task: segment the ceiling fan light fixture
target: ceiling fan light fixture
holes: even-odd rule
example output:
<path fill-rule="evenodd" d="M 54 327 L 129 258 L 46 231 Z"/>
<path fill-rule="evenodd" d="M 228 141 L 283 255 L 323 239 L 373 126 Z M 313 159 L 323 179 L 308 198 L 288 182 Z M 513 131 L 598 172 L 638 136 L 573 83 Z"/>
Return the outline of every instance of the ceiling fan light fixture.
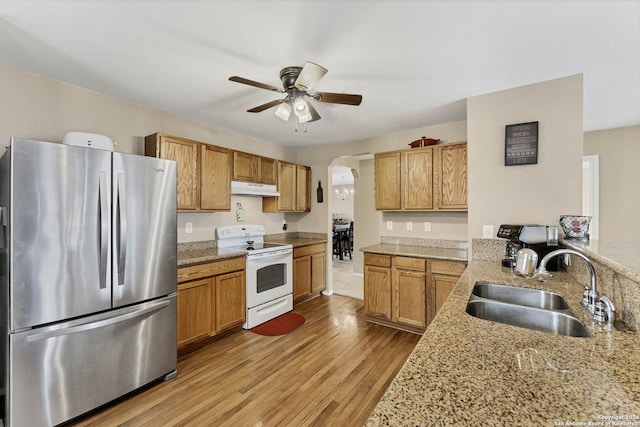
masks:
<path fill-rule="evenodd" d="M 305 100 L 300 96 L 295 99 L 293 103 L 294 111 L 295 109 L 295 114 L 299 116 L 299 115 L 304 114 L 305 110 L 308 110 L 307 104 Z"/>
<path fill-rule="evenodd" d="M 293 105 L 294 111 L 299 123 L 305 123 L 311 121 L 313 118 L 308 105 L 306 101 L 300 96 L 295 99 Z"/>
<path fill-rule="evenodd" d="M 282 102 L 278 107 L 275 112 L 275 115 L 279 118 L 284 121 L 288 121 L 289 118 L 291 114 L 291 107 L 289 103 L 287 102 Z"/>

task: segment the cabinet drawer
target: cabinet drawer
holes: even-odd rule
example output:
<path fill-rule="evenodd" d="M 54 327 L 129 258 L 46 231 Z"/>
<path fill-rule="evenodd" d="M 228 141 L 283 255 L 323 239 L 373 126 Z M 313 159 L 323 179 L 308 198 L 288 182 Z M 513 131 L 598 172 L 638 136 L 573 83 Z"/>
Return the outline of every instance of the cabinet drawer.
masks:
<path fill-rule="evenodd" d="M 426 271 L 426 260 L 421 258 L 413 258 L 409 257 L 395 256 L 394 259 L 394 267 L 397 268 L 408 270 L 422 271 L 422 272 Z"/>
<path fill-rule="evenodd" d="M 382 267 L 391 267 L 391 256 L 365 253 L 364 258 L 364 265 L 370 265 Z"/>
<path fill-rule="evenodd" d="M 326 250 L 326 244 L 322 243 L 321 244 L 317 244 L 306 246 L 294 248 L 293 253 L 293 258 L 297 258 L 305 256 L 316 253 L 324 253 Z"/>
<path fill-rule="evenodd" d="M 178 268 L 178 283 L 217 275 L 240 270 L 244 270 L 246 264 L 245 257 L 239 257 L 237 258 L 225 259 L 220 261 L 196 265 L 188 267 Z"/>
<path fill-rule="evenodd" d="M 430 261 L 431 265 L 431 273 L 436 274 L 441 274 L 458 276 L 462 275 L 466 267 L 466 263 L 462 262 L 448 261 Z"/>

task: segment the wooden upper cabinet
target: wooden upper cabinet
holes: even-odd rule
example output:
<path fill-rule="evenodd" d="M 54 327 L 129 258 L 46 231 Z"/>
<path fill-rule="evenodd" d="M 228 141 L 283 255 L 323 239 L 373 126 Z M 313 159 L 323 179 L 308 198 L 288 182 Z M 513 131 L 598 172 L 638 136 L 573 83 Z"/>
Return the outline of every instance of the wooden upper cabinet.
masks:
<path fill-rule="evenodd" d="M 145 155 L 170 160 L 176 161 L 177 165 L 177 210 L 198 210 L 200 207 L 200 170 L 199 153 L 200 145 L 198 142 L 176 137 L 160 134 L 155 134 L 145 137 Z"/>
<path fill-rule="evenodd" d="M 424 148 L 402 151 L 402 208 L 406 210 L 427 210 L 433 208 L 433 149 L 430 147 Z"/>
<path fill-rule="evenodd" d="M 232 163 L 231 150 L 224 148 L 206 144 L 202 144 L 201 149 L 201 210 L 230 210 L 230 187 Z"/>
<path fill-rule="evenodd" d="M 258 182 L 263 184 L 276 185 L 277 183 L 277 161 L 274 159 L 260 156 L 258 159 Z"/>
<path fill-rule="evenodd" d="M 379 153 L 375 155 L 375 204 L 377 210 L 421 211 L 438 210 L 467 210 L 467 142 L 460 142 L 391 152 Z"/>
<path fill-rule="evenodd" d="M 309 167 L 282 161 L 277 161 L 277 189 L 280 194 L 278 197 L 262 197 L 263 208 L 263 212 L 303 212 L 311 210 L 310 184 L 311 170 Z"/>
<path fill-rule="evenodd" d="M 253 154 L 235 151 L 233 153 L 233 180 L 247 182 L 257 182 L 258 178 L 258 156 Z"/>
<path fill-rule="evenodd" d="M 145 155 L 165 159 L 177 161 L 177 210 L 182 211 L 205 211 L 230 210 L 230 182 L 232 162 L 231 153 L 229 149 L 159 133 L 145 137 Z"/>
<path fill-rule="evenodd" d="M 442 209 L 455 209 L 466 210 L 468 206 L 467 197 L 467 143 L 444 144 L 437 147 L 435 162 L 435 171 L 434 176 L 436 177 L 435 188 L 437 204 L 437 208 Z"/>
<path fill-rule="evenodd" d="M 310 197 L 310 168 L 306 167 L 307 166 L 296 165 L 296 202 L 295 211 L 310 211 L 311 206 Z"/>
<path fill-rule="evenodd" d="M 401 152 L 396 152 L 380 153 L 375 155 L 375 205 L 377 210 L 397 210 L 401 209 L 401 176 L 400 172 L 401 160 Z"/>
<path fill-rule="evenodd" d="M 296 193 L 296 165 L 280 161 L 278 165 L 278 182 L 277 187 L 280 194 L 278 198 L 278 211 L 295 211 Z"/>
<path fill-rule="evenodd" d="M 233 181 L 252 182 L 272 185 L 276 185 L 277 181 L 276 177 L 277 171 L 276 166 L 277 160 L 249 153 L 233 151 Z"/>

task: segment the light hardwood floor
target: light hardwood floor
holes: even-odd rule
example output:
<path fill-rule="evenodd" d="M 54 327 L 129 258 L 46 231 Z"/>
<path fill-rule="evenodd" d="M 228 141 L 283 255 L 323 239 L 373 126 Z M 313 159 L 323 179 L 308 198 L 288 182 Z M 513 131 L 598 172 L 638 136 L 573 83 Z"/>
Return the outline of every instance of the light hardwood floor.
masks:
<path fill-rule="evenodd" d="M 294 311 L 305 317 L 306 323 L 293 332 L 282 336 L 268 337 L 242 331 L 181 358 L 178 363 L 178 377 L 171 381 L 158 384 L 75 422 L 74 426 L 352 426 L 362 425 L 419 339 L 417 335 L 367 323 L 363 319 L 362 300 L 335 295 L 318 297 L 298 305 Z"/>

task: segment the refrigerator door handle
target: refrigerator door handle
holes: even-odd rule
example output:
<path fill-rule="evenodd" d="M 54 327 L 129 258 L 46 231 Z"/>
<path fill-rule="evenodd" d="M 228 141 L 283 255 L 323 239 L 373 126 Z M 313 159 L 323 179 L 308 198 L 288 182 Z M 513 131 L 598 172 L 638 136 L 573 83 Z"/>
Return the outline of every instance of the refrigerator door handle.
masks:
<path fill-rule="evenodd" d="M 127 243 L 127 222 L 126 191 L 125 178 L 124 173 L 119 173 L 117 185 L 118 221 L 119 228 L 118 233 L 118 256 L 117 260 L 118 266 L 118 285 L 123 287 L 125 278 L 126 251 Z"/>
<path fill-rule="evenodd" d="M 100 328 L 119 323 L 155 312 L 164 308 L 170 305 L 171 301 L 167 300 L 163 300 L 146 307 L 121 315 L 98 321 L 83 324 L 67 328 L 58 329 L 38 334 L 30 335 L 26 338 L 26 342 L 34 342 L 72 334 Z"/>
<path fill-rule="evenodd" d="M 100 231 L 100 240 L 99 244 L 100 248 L 100 282 L 99 286 L 101 290 L 107 288 L 107 279 L 109 232 L 109 216 L 107 184 L 107 171 L 100 171 L 99 184 L 99 197 L 100 209 L 99 213 Z"/>

